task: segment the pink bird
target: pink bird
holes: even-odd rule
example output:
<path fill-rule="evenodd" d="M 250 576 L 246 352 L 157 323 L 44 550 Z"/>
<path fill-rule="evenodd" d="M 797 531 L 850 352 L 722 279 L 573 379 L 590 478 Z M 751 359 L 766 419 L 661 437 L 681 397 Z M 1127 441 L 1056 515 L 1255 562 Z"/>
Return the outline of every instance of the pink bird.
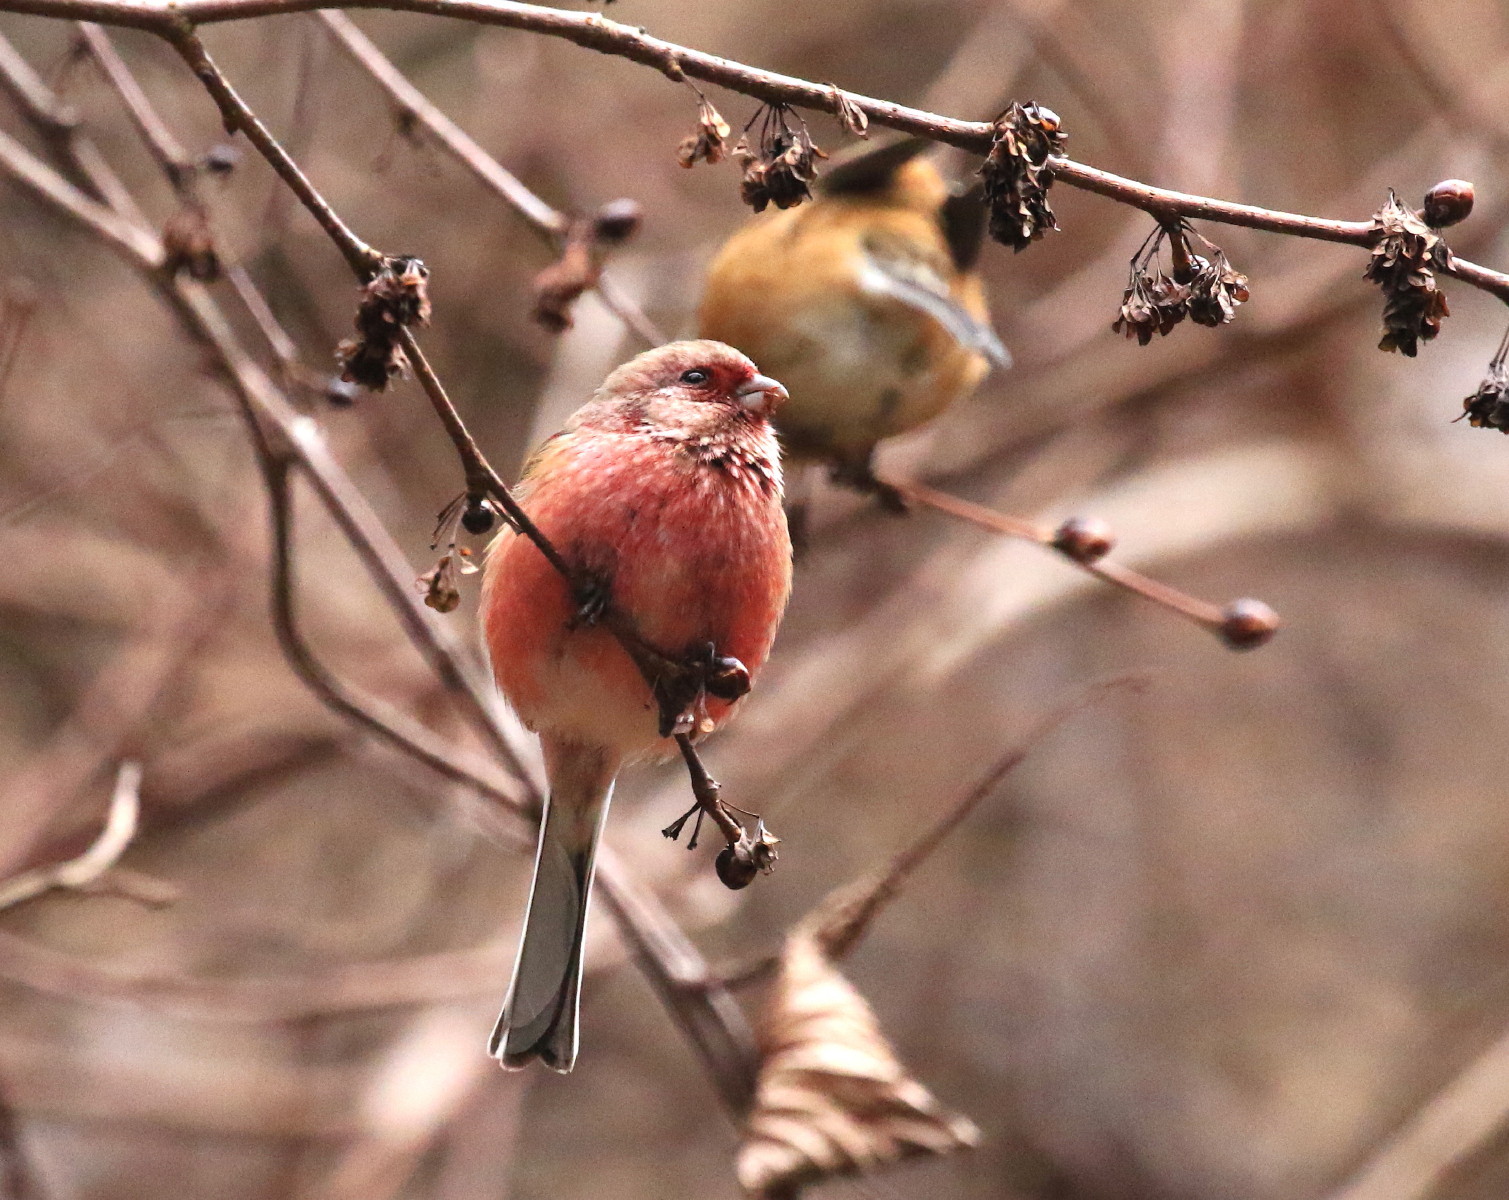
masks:
<path fill-rule="evenodd" d="M 588 403 L 536 451 L 525 469 L 518 493 L 523 508 L 570 565 L 593 583 L 598 598 L 629 619 L 643 639 L 674 661 L 737 658 L 752 675 L 765 661 L 788 599 L 792 553 L 783 511 L 779 449 L 768 419 L 787 391 L 732 347 L 713 341 L 686 341 L 650 350 L 615 370 Z M 528 912 L 511 986 L 489 1051 L 511 1069 L 538 1058 L 556 1071 L 570 1071 L 577 1055 L 582 951 L 595 854 L 616 776 L 624 763 L 674 753 L 675 743 L 661 734 L 659 706 L 634 662 L 530 541 L 506 531 L 487 559 L 482 606 L 483 626 L 493 670 L 502 691 L 526 725 L 541 736 L 549 785 Z M 723 724 L 736 705 L 708 693 L 699 699 L 699 736 Z"/>

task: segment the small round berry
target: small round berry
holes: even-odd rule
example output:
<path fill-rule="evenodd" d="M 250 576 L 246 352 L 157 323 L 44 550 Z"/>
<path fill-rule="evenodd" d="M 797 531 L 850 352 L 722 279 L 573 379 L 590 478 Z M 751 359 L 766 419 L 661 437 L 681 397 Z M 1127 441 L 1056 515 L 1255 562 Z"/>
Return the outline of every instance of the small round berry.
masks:
<path fill-rule="evenodd" d="M 741 890 L 751 884 L 758 873 L 758 869 L 747 851 L 730 845 L 721 850 L 715 859 L 715 870 L 721 882 L 731 890 Z"/>
<path fill-rule="evenodd" d="M 624 241 L 637 231 L 642 221 L 642 211 L 638 202 L 627 198 L 610 201 L 599 209 L 594 220 L 594 229 L 597 237 L 603 241 L 613 243 Z"/>
<path fill-rule="evenodd" d="M 1266 604 L 1257 599 L 1246 598 L 1233 601 L 1224 608 L 1219 634 L 1227 645 L 1235 649 L 1252 649 L 1266 644 L 1278 630 L 1281 623 L 1278 614 Z"/>
<path fill-rule="evenodd" d="M 496 513 L 489 501 L 483 497 L 470 497 L 461 518 L 462 527 L 470 534 L 479 535 L 489 532 L 494 526 L 496 519 Z"/>
<path fill-rule="evenodd" d="M 1426 193 L 1424 201 L 1423 218 L 1427 225 L 1437 228 L 1444 228 L 1466 219 L 1471 212 L 1474 204 L 1474 188 L 1472 183 L 1458 179 L 1448 179 L 1435 185 Z"/>
<path fill-rule="evenodd" d="M 750 672 L 739 659 L 731 657 L 722 657 L 717 659 L 707 677 L 705 685 L 708 693 L 722 700 L 732 702 L 747 694 L 751 686 Z"/>
<path fill-rule="evenodd" d="M 1067 520 L 1056 530 L 1052 542 L 1053 547 L 1074 561 L 1084 564 L 1094 563 L 1110 552 L 1115 543 L 1109 527 L 1100 519 L 1075 517 Z"/>

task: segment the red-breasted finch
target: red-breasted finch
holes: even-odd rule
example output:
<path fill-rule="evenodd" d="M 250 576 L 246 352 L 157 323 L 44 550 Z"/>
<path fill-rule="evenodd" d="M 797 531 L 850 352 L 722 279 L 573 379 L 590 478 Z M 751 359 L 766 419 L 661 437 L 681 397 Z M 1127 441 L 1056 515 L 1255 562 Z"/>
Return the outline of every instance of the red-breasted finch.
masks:
<path fill-rule="evenodd" d="M 928 143 L 912 139 L 870 148 L 825 173 L 814 201 L 757 217 L 725 243 L 709 269 L 699 315 L 699 333 L 735 345 L 785 382 L 792 397 L 775 420 L 789 455 L 829 462 L 836 478 L 861 485 L 871 482 L 870 462 L 877 441 L 916 428 L 974 390 L 993 365 L 1010 366 L 1010 357 L 990 326 L 983 288 L 975 270 L 986 214 L 978 189 L 954 196 L 935 167 L 918 155 Z"/>
<path fill-rule="evenodd" d="M 678 662 L 727 655 L 755 673 L 766 659 L 786 603 L 791 582 L 791 549 L 783 510 L 779 450 L 768 418 L 787 392 L 742 354 L 716 341 L 686 341 L 648 351 L 612 372 L 592 399 L 533 454 L 519 487 L 520 504 L 556 548 L 651 645 Z M 640 672 L 612 633 L 592 620 L 561 576 L 527 538 L 507 531 L 494 544 L 486 564 L 481 614 L 490 660 L 501 690 L 525 724 L 541 736 L 549 784 L 532 889 L 514 977 L 489 1049 L 508 1068 L 538 1058 L 557 1071 L 570 1071 L 577 1054 L 582 945 L 596 848 L 617 774 L 625 762 L 674 752 L 674 743 L 661 735 L 658 707 Z M 734 704 L 706 694 L 698 711 L 700 736 L 727 720 Z"/>

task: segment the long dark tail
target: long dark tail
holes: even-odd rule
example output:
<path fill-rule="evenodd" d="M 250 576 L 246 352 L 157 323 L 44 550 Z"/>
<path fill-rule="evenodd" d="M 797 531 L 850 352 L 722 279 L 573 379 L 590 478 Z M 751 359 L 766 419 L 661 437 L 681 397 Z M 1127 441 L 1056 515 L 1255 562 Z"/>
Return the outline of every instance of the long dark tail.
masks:
<path fill-rule="evenodd" d="M 612 794 L 620 758 L 602 749 L 544 739 L 550 792 L 543 815 L 532 890 L 512 982 L 488 1049 L 507 1069 L 518 1069 L 537 1057 L 549 1068 L 563 1073 L 571 1071 L 578 1051 L 578 1018 L 584 933 L 591 889 L 596 848 Z"/>

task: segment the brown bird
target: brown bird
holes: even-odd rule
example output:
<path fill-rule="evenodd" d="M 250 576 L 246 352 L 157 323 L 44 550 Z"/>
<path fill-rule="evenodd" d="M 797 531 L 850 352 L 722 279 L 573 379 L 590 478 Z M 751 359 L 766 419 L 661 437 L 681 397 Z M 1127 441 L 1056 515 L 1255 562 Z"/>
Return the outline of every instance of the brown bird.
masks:
<path fill-rule="evenodd" d="M 985 209 L 978 187 L 954 194 L 931 162 L 919 156 L 927 141 L 910 139 L 872 148 L 839 163 L 820 179 L 818 198 L 797 207 L 758 216 L 725 243 L 709 269 L 699 315 L 700 334 L 734 345 L 784 381 L 791 395 L 775 420 L 790 456 L 829 463 L 836 480 L 887 495 L 873 477 L 872 460 L 877 442 L 918 427 L 973 391 L 993 366 L 1009 367 L 1011 358 L 990 326 L 984 291 L 975 267 L 985 227 Z"/>

